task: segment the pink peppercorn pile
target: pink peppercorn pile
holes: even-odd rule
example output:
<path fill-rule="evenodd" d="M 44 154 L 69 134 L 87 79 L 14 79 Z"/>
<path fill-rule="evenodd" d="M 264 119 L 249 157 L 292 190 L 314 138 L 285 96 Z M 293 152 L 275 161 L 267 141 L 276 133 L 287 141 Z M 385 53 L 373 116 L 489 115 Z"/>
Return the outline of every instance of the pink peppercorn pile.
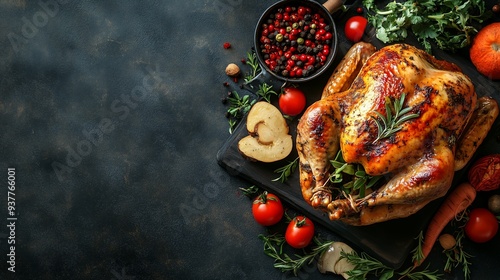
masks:
<path fill-rule="evenodd" d="M 271 71 L 284 77 L 295 78 L 300 78 L 309 76 L 325 64 L 330 53 L 333 36 L 331 27 L 320 14 L 312 11 L 310 7 L 300 6 L 296 7 L 292 6 L 286 6 L 270 13 L 267 20 L 262 25 L 260 31 L 260 43 L 259 50 L 262 54 L 265 63 Z"/>

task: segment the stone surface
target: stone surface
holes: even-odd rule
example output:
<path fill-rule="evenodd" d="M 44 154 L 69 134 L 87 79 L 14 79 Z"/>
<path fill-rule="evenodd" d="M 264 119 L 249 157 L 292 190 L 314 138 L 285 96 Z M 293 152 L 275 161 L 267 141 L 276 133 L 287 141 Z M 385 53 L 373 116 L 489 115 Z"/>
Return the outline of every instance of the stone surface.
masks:
<path fill-rule="evenodd" d="M 222 85 L 228 80 L 231 88 L 236 86 L 224 73 L 225 66 L 233 61 L 243 67 L 240 61 L 252 47 L 254 28 L 259 16 L 273 1 L 214 0 L 172 1 L 38 1 L 9 0 L 0 2 L 0 172 L 1 176 L 0 217 L 7 225 L 7 168 L 16 168 L 15 274 L 8 271 L 9 232 L 5 225 L 0 231 L 0 279 L 335 279 L 331 275 L 323 276 L 311 265 L 295 278 L 274 269 L 272 259 L 264 255 L 262 243 L 256 236 L 267 231 L 254 222 L 250 211 L 251 203 L 237 188 L 250 186 L 246 181 L 230 175 L 216 163 L 216 153 L 229 136 L 227 120 L 224 115 L 226 108 L 220 101 L 229 89 Z M 499 248 L 498 241 L 493 249 L 480 247 L 490 255 L 482 262 L 480 253 L 475 254 L 473 270 L 476 275 L 488 275 L 497 270 L 490 258 Z M 318 228 L 323 237 L 338 240 L 342 238 Z M 223 49 L 224 41 L 233 44 L 230 49 Z"/>

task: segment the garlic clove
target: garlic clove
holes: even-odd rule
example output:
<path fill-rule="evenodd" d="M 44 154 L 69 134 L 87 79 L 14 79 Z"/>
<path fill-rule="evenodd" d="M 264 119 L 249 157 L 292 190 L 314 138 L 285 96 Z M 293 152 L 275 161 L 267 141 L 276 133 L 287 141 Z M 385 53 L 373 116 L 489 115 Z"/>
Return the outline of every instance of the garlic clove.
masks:
<path fill-rule="evenodd" d="M 346 244 L 342 242 L 334 242 L 320 257 L 317 265 L 318 269 L 321 273 L 332 272 L 332 273 L 342 275 L 346 279 L 350 277 L 345 272 L 355 269 L 355 265 L 347 261 L 347 259 L 341 257 L 341 252 L 352 253 L 356 251 Z"/>

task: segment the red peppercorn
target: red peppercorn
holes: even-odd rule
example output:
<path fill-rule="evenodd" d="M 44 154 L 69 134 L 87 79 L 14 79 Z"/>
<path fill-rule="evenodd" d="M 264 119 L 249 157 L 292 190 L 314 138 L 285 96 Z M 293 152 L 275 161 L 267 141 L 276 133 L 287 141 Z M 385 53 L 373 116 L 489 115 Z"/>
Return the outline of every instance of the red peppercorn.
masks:
<path fill-rule="evenodd" d="M 231 48 L 231 44 L 229 42 L 225 42 L 223 45 L 224 49 L 228 49 Z"/>
<path fill-rule="evenodd" d="M 362 14 L 363 12 L 363 8 L 362 7 L 358 7 L 357 6 L 356 11 L 358 14 Z"/>

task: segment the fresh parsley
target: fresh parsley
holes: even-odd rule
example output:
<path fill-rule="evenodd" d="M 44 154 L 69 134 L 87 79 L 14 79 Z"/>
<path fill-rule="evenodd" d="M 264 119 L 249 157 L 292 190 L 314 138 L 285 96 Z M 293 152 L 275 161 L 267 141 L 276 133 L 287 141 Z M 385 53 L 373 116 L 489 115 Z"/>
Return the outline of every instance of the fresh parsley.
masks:
<path fill-rule="evenodd" d="M 485 1 L 481 0 L 422 0 L 392 1 L 387 4 L 384 9 L 379 9 L 375 3 L 375 0 L 363 0 L 363 4 L 368 12 L 368 21 L 376 28 L 376 37 L 384 43 L 390 43 L 404 41 L 411 31 L 429 54 L 432 52 L 432 42 L 440 49 L 454 51 L 470 45 L 473 37 L 478 31 L 477 25 L 492 16 L 490 11 L 485 11 Z"/>

